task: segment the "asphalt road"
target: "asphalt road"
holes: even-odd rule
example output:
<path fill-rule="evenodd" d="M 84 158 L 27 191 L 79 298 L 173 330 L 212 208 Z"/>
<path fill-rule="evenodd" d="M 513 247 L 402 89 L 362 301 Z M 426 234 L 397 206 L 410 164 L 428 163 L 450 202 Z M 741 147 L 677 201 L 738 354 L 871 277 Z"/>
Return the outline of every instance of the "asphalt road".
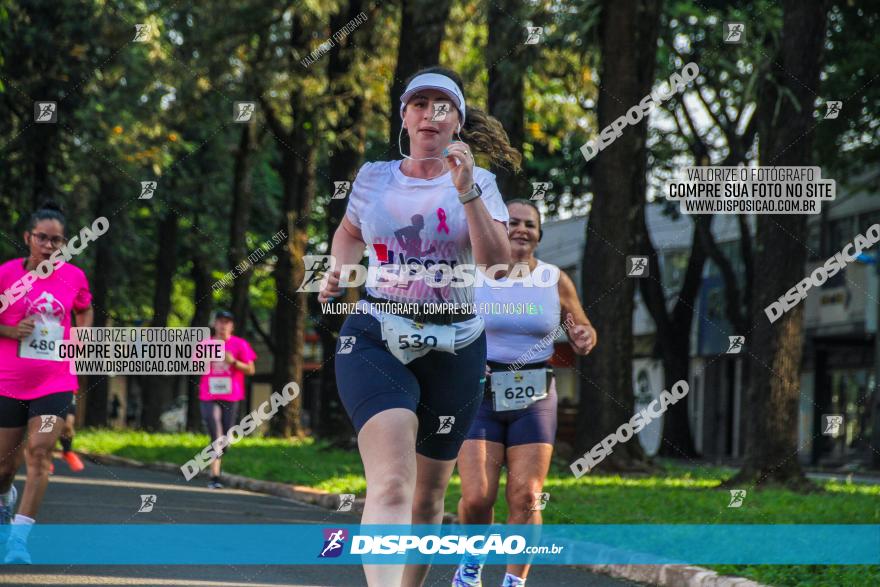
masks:
<path fill-rule="evenodd" d="M 88 462 L 84 471 L 77 474 L 70 473 L 65 462 L 55 459 L 56 474 L 52 478 L 37 521 L 45 523 L 119 524 L 134 523 L 202 524 L 359 523 L 357 517 L 290 500 L 238 490 L 208 490 L 200 480 L 189 483 L 168 473 L 123 467 L 111 467 Z M 0 565 L 0 585 L 98 585 L 260 587 L 285 585 L 301 587 L 350 587 L 367 585 L 360 566 L 226 565 L 209 566 L 157 565 L 136 565 L 75 566 L 67 565 Z M 575 586 L 616 587 L 636 584 L 590 573 L 573 567 L 541 566 L 534 569 L 528 580 L 529 587 L 571 587 Z M 449 585 L 455 567 L 434 566 L 425 583 L 425 587 L 444 587 Z M 504 571 L 501 566 L 489 566 L 483 572 L 484 587 L 500 586 Z M 142 493 L 155 494 L 157 504 L 150 518 L 137 513 Z M 15 480 L 20 490 L 25 477 L 22 470 Z"/>

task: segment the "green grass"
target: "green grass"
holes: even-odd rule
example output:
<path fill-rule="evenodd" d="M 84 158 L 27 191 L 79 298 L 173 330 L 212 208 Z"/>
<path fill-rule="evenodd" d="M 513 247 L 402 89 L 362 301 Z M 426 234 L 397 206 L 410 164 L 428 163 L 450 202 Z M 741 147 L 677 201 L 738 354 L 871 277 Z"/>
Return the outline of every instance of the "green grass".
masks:
<path fill-rule="evenodd" d="M 715 488 L 735 470 L 718 467 L 686 467 L 669 463 L 662 474 L 640 476 L 592 475 L 575 480 L 564 462 L 555 463 L 545 486 L 552 498 L 543 518 L 547 524 L 725 524 L 744 523 L 767 524 L 880 524 L 880 486 L 824 482 L 819 483 L 825 492 L 804 495 L 781 489 L 749 491 L 741 508 L 728 508 L 729 491 Z M 299 441 L 247 437 L 237 444 L 223 460 L 225 472 L 267 480 L 310 486 L 330 492 L 365 494 L 365 482 L 358 451 L 341 451 L 310 439 Z M 78 433 L 76 444 L 78 449 L 148 461 L 164 461 L 183 464 L 208 444 L 209 437 L 197 434 L 150 434 L 133 431 L 82 430 Z M 743 566 L 717 565 L 710 567 L 719 572 L 747 577 L 770 585 L 787 586 L 880 586 L 880 566 Z M 451 481 L 446 500 L 446 511 L 455 511 L 460 494 L 460 481 L 456 474 Z M 503 498 L 505 483 L 503 478 L 495 513 L 497 521 L 506 519 L 507 507 Z"/>

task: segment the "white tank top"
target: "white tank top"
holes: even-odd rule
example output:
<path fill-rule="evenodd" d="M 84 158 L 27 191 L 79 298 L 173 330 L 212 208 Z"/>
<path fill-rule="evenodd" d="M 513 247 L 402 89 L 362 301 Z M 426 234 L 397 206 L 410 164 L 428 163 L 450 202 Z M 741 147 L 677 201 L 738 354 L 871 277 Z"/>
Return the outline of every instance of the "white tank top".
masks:
<path fill-rule="evenodd" d="M 477 311 L 483 316 L 487 341 L 487 360 L 510 364 L 519 362 L 528 354 L 527 364 L 548 361 L 553 356 L 553 340 L 541 341 L 561 324 L 561 309 L 558 291 L 559 267 L 540 261 L 531 275 L 533 283 L 555 283 L 548 287 L 523 287 L 522 280 L 499 279 L 496 283 L 505 285 L 493 288 L 489 280 L 484 287 L 475 288 L 475 299 Z"/>

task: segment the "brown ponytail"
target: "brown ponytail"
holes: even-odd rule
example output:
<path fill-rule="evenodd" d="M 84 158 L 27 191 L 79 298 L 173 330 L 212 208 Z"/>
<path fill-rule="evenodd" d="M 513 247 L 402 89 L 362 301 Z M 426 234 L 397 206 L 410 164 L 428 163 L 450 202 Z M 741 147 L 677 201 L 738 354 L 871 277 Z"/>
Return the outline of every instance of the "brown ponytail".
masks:
<path fill-rule="evenodd" d="M 496 165 L 505 167 L 517 173 L 521 172 L 522 155 L 510 144 L 508 136 L 501 123 L 495 118 L 479 109 L 468 106 L 465 124 L 460 134 L 461 138 L 476 152 L 483 153 L 489 156 L 492 163 Z"/>
<path fill-rule="evenodd" d="M 505 167 L 517 173 L 521 172 L 522 155 L 511 145 L 507 134 L 500 121 L 483 111 L 468 104 L 466 111 L 466 119 L 460 134 L 461 139 L 469 145 L 474 152 L 485 154 L 489 157 L 492 164 Z M 418 75 L 429 73 L 441 74 L 453 80 L 463 92 L 464 85 L 459 75 L 448 68 L 433 66 L 419 71 L 408 78 L 405 85 Z"/>

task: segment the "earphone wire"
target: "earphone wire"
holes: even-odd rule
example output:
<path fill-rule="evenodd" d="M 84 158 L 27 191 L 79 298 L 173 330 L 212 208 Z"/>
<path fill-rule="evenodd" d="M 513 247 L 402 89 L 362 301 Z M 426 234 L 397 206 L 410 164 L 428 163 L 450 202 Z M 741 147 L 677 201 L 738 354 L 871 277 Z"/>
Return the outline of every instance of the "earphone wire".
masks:
<path fill-rule="evenodd" d="M 402 146 L 402 135 L 405 127 L 401 125 L 398 138 L 398 143 L 399 153 L 403 158 L 415 161 L 434 160 L 440 161 L 442 165 L 446 158 L 438 157 L 415 158 L 403 153 Z M 443 175 L 448 171 L 444 165 L 444 171 L 437 175 L 426 179 L 427 180 L 432 180 Z M 462 142 L 459 129 L 455 133 L 458 138 L 459 142 Z"/>

